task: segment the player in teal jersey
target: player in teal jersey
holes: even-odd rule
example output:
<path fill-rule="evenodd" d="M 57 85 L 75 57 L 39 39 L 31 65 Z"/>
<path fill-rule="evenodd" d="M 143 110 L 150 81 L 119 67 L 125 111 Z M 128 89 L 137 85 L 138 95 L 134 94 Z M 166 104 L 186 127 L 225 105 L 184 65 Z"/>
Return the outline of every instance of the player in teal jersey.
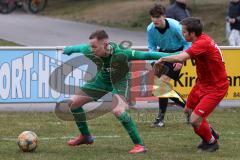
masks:
<path fill-rule="evenodd" d="M 151 17 L 152 22 L 148 25 L 147 29 L 147 33 L 148 45 L 149 51 L 157 51 L 171 53 L 179 51 L 186 50 L 192 44 L 185 40 L 182 34 L 182 30 L 181 26 L 179 22 L 173 19 L 165 17 L 165 7 L 159 4 L 155 4 L 154 7 L 150 9 L 149 13 Z M 161 79 L 159 80 L 169 83 L 171 79 L 176 80 L 178 80 L 182 65 L 181 63 L 169 63 L 167 62 L 163 64 L 167 69 L 168 67 L 168 72 L 165 73 L 158 77 Z M 168 102 L 168 98 L 166 97 L 160 97 L 159 100 L 159 112 L 152 126 L 155 127 L 161 127 L 165 126 L 164 119 L 167 108 Z M 181 101 L 177 98 L 168 97 L 181 107 L 184 108 L 185 104 L 184 100 Z M 189 120 L 188 115 L 187 119 L 187 123 Z"/>
<path fill-rule="evenodd" d="M 91 144 L 95 141 L 91 135 L 86 122 L 86 114 L 82 107 L 86 103 L 99 99 L 105 95 L 110 92 L 113 93 L 112 105 L 111 109 L 113 113 L 122 124 L 127 131 L 131 139 L 135 145 L 133 149 L 128 152 L 132 154 L 147 152 L 145 146 L 138 132 L 136 125 L 127 112 L 125 111 L 128 106 L 127 101 L 127 79 L 129 70 L 127 62 L 131 60 L 157 60 L 162 57 L 170 55 L 168 53 L 154 52 L 145 52 L 128 49 L 126 49 L 114 43 L 109 42 L 108 34 L 103 30 L 99 30 L 92 33 L 89 38 L 91 44 L 85 44 L 74 46 L 65 47 L 63 54 L 70 55 L 73 53 L 82 53 L 91 60 L 98 66 L 98 71 L 95 77 L 80 88 L 77 95 L 75 95 L 67 102 L 70 108 L 81 134 L 75 138 L 68 141 L 68 145 L 73 146 L 84 144 Z"/>

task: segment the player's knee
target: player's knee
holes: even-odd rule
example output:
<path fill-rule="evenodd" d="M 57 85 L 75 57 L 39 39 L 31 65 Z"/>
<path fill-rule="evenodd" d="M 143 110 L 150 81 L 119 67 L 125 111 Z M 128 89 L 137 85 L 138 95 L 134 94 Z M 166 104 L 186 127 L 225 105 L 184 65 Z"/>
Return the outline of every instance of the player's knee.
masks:
<path fill-rule="evenodd" d="M 123 108 L 119 107 L 115 107 L 112 111 L 113 114 L 117 117 L 119 117 L 125 110 Z"/>
<path fill-rule="evenodd" d="M 72 107 L 77 106 L 77 104 L 78 104 L 76 100 L 71 100 L 71 104 L 70 102 L 69 105 L 70 109 Z"/>
<path fill-rule="evenodd" d="M 199 127 L 200 125 L 200 123 L 198 119 L 196 119 L 190 118 L 190 124 L 194 127 Z"/>
<path fill-rule="evenodd" d="M 67 100 L 63 100 L 59 102 L 57 102 L 57 105 L 60 106 L 62 104 L 66 104 L 63 106 L 69 106 L 70 107 L 71 106 L 73 101 L 69 99 L 65 99 Z"/>
<path fill-rule="evenodd" d="M 190 120 L 190 125 L 191 123 L 192 127 L 197 127 L 197 123 L 194 121 Z"/>
<path fill-rule="evenodd" d="M 69 104 L 69 108 L 72 110 L 82 107 L 84 105 L 82 103 L 78 103 L 80 102 L 76 100 L 71 100 L 71 102 Z"/>

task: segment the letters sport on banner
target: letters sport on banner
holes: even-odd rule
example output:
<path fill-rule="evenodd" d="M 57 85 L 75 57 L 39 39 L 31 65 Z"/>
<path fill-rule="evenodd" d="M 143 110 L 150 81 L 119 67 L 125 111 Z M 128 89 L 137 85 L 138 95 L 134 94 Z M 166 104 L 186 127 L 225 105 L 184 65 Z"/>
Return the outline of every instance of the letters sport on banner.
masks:
<path fill-rule="evenodd" d="M 60 50 L 52 49 L 4 49 L 0 51 L 0 55 L 1 59 L 0 64 L 0 103 L 13 103 L 18 102 L 22 103 L 27 102 L 55 102 L 61 99 L 68 98 L 75 93 L 75 87 L 82 86 L 85 82 L 84 78 L 89 80 L 92 76 L 91 74 L 86 72 L 87 67 L 86 63 L 88 63 L 87 59 L 83 56 L 73 59 L 73 56 L 69 57 L 62 54 Z M 93 72 L 97 70 L 96 69 L 92 69 Z M 70 61 L 72 59 L 75 61 Z"/>

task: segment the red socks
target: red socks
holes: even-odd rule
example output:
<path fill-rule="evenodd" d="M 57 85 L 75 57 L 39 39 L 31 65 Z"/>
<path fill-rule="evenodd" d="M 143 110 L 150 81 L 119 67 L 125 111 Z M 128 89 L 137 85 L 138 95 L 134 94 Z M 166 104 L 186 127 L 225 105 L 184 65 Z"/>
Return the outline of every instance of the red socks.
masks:
<path fill-rule="evenodd" d="M 202 122 L 199 128 L 195 127 L 194 128 L 195 133 L 200 136 L 203 140 L 210 144 L 216 142 L 216 140 L 213 136 L 210 129 L 208 122 L 207 122 L 205 117 L 204 119 L 203 117 Z"/>

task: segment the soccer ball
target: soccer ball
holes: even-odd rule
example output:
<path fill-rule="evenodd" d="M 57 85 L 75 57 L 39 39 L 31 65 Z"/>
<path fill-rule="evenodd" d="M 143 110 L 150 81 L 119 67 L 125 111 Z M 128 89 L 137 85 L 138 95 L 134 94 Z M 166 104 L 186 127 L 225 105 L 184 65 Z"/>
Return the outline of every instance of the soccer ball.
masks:
<path fill-rule="evenodd" d="M 30 152 L 35 151 L 36 147 L 37 149 L 38 138 L 36 134 L 34 132 L 30 131 L 25 131 L 21 133 L 18 137 L 17 143 L 21 151 L 26 152 Z"/>

